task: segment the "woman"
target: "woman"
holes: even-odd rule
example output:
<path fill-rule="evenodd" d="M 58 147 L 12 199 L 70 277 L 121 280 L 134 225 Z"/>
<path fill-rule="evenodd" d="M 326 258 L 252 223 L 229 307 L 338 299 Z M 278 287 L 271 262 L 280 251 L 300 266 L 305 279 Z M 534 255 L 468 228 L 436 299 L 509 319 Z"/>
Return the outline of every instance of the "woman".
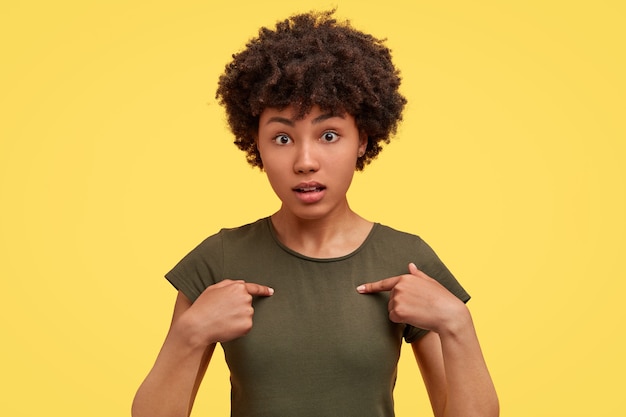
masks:
<path fill-rule="evenodd" d="M 217 343 L 221 343 L 232 376 L 232 416 L 393 416 L 393 390 L 402 339 L 411 343 L 436 416 L 498 416 L 498 401 L 477 340 L 467 303 L 469 296 L 426 243 L 419 238 L 364 219 L 350 208 L 346 196 L 355 170 L 361 170 L 374 159 L 395 132 L 406 101 L 398 91 L 401 77 L 392 63 L 389 49 L 380 41 L 332 18 L 332 12 L 297 15 L 277 24 L 274 30 L 264 28 L 231 62 L 220 79 L 217 95 L 225 109 L 238 147 L 246 152 L 248 161 L 266 172 L 269 182 L 283 205 L 271 216 L 235 229 L 225 229 L 203 241 L 165 276 L 179 290 L 171 327 L 155 364 L 138 391 L 133 404 L 133 416 L 189 416 L 199 386 Z"/>

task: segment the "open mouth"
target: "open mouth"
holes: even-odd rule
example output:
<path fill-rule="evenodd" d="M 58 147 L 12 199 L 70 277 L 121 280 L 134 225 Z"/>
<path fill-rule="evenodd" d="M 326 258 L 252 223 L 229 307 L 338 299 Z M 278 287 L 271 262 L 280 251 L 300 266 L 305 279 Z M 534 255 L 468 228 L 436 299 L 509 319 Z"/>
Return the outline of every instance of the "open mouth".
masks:
<path fill-rule="evenodd" d="M 308 182 L 302 182 L 294 187 L 292 189 L 295 194 L 299 200 L 305 204 L 312 204 L 317 203 L 323 199 L 325 195 L 326 186 L 322 185 L 322 184 L 315 181 L 310 181 Z"/>
<path fill-rule="evenodd" d="M 294 189 L 294 191 L 301 193 L 306 193 L 317 192 L 321 191 L 325 189 L 325 187 L 321 186 L 316 186 L 314 187 L 299 187 Z"/>
<path fill-rule="evenodd" d="M 309 193 L 313 193 L 320 192 L 326 189 L 324 185 L 315 181 L 310 181 L 308 182 L 302 182 L 294 187 L 293 191 L 304 194 Z"/>

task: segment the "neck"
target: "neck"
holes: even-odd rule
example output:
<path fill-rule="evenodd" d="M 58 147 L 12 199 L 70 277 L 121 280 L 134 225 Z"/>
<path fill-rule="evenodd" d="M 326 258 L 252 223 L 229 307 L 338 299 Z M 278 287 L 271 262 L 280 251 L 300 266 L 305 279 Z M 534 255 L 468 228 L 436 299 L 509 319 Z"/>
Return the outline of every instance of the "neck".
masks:
<path fill-rule="evenodd" d="M 342 212 L 316 219 L 306 219 L 300 218 L 288 212 L 282 208 L 270 218 L 280 241 L 289 248 L 304 255 L 317 258 L 333 258 L 346 255 L 357 249 L 367 237 L 373 224 L 361 217 L 347 206 Z"/>

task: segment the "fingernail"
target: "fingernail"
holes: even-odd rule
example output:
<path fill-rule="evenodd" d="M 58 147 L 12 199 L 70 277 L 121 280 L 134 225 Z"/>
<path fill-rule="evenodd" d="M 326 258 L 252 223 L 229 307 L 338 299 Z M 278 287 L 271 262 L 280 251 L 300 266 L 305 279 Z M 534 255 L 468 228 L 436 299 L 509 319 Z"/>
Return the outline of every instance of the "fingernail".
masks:
<path fill-rule="evenodd" d="M 273 295 L 274 293 L 274 289 L 270 287 L 268 287 L 269 295 Z"/>
<path fill-rule="evenodd" d="M 356 288 L 357 292 L 361 293 L 365 292 L 366 287 L 364 286 L 366 285 L 361 285 Z"/>

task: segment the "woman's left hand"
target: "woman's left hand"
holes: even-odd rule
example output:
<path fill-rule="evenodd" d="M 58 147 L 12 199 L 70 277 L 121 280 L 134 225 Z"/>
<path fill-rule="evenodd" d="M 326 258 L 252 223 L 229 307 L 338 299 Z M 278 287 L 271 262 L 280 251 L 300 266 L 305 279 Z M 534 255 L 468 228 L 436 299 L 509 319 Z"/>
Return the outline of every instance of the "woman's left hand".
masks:
<path fill-rule="evenodd" d="M 390 298 L 388 306 L 390 320 L 396 323 L 402 323 L 439 333 L 454 329 L 459 324 L 469 317 L 469 312 L 463 302 L 439 283 L 418 269 L 412 262 L 409 266 L 409 274 L 386 278 L 379 281 L 364 284 L 357 287 L 357 291 L 362 294 L 367 294 L 390 291 Z"/>

